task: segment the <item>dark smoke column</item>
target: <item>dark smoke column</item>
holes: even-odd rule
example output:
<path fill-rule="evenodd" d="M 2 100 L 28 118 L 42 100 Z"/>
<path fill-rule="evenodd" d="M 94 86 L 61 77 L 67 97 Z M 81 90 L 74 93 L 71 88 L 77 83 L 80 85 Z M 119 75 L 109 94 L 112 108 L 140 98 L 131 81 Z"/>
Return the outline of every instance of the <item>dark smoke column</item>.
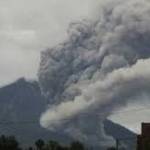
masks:
<path fill-rule="evenodd" d="M 149 67 L 150 47 L 150 18 L 149 20 L 150 5 L 148 0 L 140 1 L 142 0 L 129 0 L 125 1 L 121 0 L 113 1 L 115 0 L 109 0 L 100 6 L 100 14 L 95 22 L 91 22 L 84 20 L 80 22 L 70 24 L 68 31 L 68 38 L 62 43 L 53 48 L 45 50 L 41 55 L 41 62 L 39 72 L 39 82 L 43 93 L 47 98 L 49 102 L 48 109 L 41 115 L 41 125 L 50 130 L 62 130 L 73 137 L 88 143 L 94 143 L 101 145 L 100 141 L 105 141 L 108 137 L 105 135 L 103 127 L 103 121 L 118 107 L 124 106 L 130 101 L 136 97 L 141 96 L 143 93 L 148 95 L 150 87 L 150 71 Z M 104 114 L 102 115 L 96 115 L 98 114 Z"/>

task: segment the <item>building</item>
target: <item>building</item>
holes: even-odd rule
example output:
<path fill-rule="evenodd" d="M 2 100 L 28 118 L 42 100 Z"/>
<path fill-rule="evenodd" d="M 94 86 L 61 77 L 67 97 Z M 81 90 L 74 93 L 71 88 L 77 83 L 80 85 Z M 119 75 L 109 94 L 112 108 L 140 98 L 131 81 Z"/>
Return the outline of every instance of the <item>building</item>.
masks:
<path fill-rule="evenodd" d="M 137 138 L 137 150 L 150 150 L 150 123 L 142 123 L 141 134 L 142 135 L 138 135 Z"/>

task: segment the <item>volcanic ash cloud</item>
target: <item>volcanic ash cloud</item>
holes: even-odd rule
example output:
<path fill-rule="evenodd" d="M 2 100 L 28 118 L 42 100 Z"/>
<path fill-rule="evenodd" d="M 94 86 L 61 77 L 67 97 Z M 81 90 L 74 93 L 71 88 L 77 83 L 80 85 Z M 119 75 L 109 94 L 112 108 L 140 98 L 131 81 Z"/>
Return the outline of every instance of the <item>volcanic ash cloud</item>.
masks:
<path fill-rule="evenodd" d="M 128 1 L 118 0 L 116 1 L 110 0 L 101 4 L 99 8 L 100 10 L 96 20 L 92 22 L 85 20 L 75 23 L 71 23 L 68 29 L 68 39 L 55 47 L 45 50 L 41 55 L 41 62 L 39 72 L 39 81 L 42 91 L 49 101 L 49 105 L 46 111 L 42 115 L 40 121 L 42 126 L 51 130 L 60 129 L 76 138 L 86 142 L 94 142 L 99 143 L 99 140 L 106 138 L 103 127 L 103 122 L 117 107 L 122 107 L 135 97 L 141 96 L 143 93 L 149 96 L 150 88 L 150 42 L 150 2 L 147 0 L 143 1 L 139 0 L 126 0 Z"/>

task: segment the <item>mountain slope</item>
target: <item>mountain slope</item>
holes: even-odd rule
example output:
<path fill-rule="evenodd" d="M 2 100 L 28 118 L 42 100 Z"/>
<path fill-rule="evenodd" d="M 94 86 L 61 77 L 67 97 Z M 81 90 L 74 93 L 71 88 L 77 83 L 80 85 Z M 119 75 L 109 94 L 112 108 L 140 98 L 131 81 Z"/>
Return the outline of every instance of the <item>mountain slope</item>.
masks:
<path fill-rule="evenodd" d="M 132 132 L 124 127 L 109 120 L 106 120 L 104 123 L 104 127 L 106 134 L 110 135 L 114 137 L 114 139 L 118 140 L 120 145 L 126 145 L 127 149 L 130 150 L 128 149 L 134 150 L 136 146 L 136 134 Z"/>
<path fill-rule="evenodd" d="M 41 113 L 45 110 L 46 104 L 46 100 L 42 96 L 37 82 L 35 81 L 29 82 L 22 78 L 15 82 L 9 85 L 2 88 L 0 88 L 0 134 L 13 135 L 17 136 L 17 137 L 21 142 L 22 143 L 26 145 L 33 143 L 36 139 L 40 138 L 45 139 L 54 139 L 59 140 L 63 142 L 66 142 L 71 140 L 71 138 L 64 134 L 59 132 L 60 133 L 52 132 L 48 131 L 40 126 L 39 124 L 39 120 Z M 105 123 L 105 127 L 106 133 L 114 137 L 114 138 L 131 137 L 129 136 L 135 137 L 135 134 L 121 126 L 112 122 L 106 119 Z"/>
<path fill-rule="evenodd" d="M 36 139 L 41 138 L 46 139 L 55 138 L 61 140 L 63 140 L 62 136 L 63 137 L 67 138 L 68 137 L 61 134 L 50 132 L 43 128 L 39 125 L 39 119 L 41 114 L 44 110 L 46 105 L 46 101 L 41 95 L 40 89 L 37 82 L 33 81 L 34 82 L 29 82 L 22 78 L 23 79 L 20 79 L 14 83 L 0 89 L 0 134 L 11 135 L 15 135 L 23 144 L 27 145 L 34 142 Z"/>

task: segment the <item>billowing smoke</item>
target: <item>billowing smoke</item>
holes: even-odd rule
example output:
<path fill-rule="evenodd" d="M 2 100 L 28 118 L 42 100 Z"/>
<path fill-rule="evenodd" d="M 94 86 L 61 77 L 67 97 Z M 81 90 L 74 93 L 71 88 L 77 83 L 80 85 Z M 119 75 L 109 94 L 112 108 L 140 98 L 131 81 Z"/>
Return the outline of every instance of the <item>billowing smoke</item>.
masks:
<path fill-rule="evenodd" d="M 90 143 L 95 142 L 100 143 L 99 140 L 106 138 L 103 128 L 103 122 L 116 108 L 125 106 L 129 101 L 141 95 L 150 93 L 150 11 L 150 0 L 115 0 L 117 1 L 109 0 L 101 3 L 99 14 L 94 22 L 85 20 L 75 23 L 70 24 L 68 31 L 68 38 L 62 43 L 55 47 L 42 52 L 39 74 L 39 80 L 42 91 L 49 101 L 49 105 L 46 111 L 42 115 L 40 121 L 42 126 L 49 129 L 64 129 L 64 132 L 71 134 L 74 137 Z"/>

